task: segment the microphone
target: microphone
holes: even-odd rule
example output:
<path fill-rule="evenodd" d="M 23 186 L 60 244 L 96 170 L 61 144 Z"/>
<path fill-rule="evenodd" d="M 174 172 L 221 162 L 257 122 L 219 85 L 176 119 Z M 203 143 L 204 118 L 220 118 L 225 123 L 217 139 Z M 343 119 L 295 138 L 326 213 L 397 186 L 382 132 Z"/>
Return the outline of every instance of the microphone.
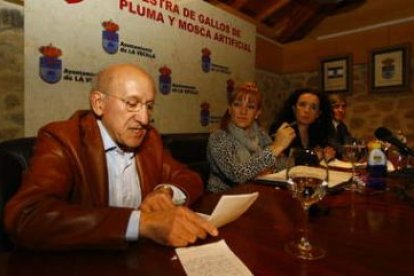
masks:
<path fill-rule="evenodd" d="M 397 147 L 398 150 L 401 154 L 414 156 L 414 150 L 410 148 L 404 143 L 401 140 L 394 136 L 392 132 L 388 129 L 384 127 L 380 127 L 375 130 L 375 137 L 380 140 L 387 142 Z"/>

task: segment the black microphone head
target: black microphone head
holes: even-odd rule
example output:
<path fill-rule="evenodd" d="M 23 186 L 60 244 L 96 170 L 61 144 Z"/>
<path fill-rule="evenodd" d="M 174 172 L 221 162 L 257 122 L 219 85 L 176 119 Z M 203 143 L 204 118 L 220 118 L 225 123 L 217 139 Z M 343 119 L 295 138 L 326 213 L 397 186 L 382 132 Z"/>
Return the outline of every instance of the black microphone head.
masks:
<path fill-rule="evenodd" d="M 380 140 L 387 142 L 395 146 L 401 154 L 414 156 L 414 151 L 399 139 L 393 135 L 391 131 L 384 127 L 380 127 L 375 130 L 375 137 Z"/>
<path fill-rule="evenodd" d="M 375 130 L 374 134 L 377 139 L 385 141 L 391 137 L 393 136 L 392 132 L 388 129 L 384 127 L 380 127 Z"/>

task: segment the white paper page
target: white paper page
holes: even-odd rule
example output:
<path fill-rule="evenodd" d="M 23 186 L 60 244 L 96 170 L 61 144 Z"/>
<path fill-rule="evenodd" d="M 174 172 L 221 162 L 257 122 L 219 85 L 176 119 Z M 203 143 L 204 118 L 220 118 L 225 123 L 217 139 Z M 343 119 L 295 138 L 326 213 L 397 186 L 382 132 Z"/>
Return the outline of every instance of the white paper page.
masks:
<path fill-rule="evenodd" d="M 392 172 L 395 171 L 395 168 L 393 164 L 390 160 L 387 160 L 387 170 L 388 172 Z"/>
<path fill-rule="evenodd" d="M 329 169 L 329 176 L 328 187 L 331 188 L 336 186 L 337 185 L 348 181 L 351 180 L 352 174 L 351 172 L 336 171 L 331 169 L 330 171 Z"/>
<path fill-rule="evenodd" d="M 346 172 L 338 171 L 330 169 L 329 172 L 329 176 L 328 187 L 330 188 L 334 187 L 339 184 L 346 182 L 350 180 L 352 176 L 352 172 Z M 272 174 L 263 175 L 255 178 L 259 180 L 274 181 L 280 182 L 287 181 L 286 176 L 286 170 L 285 170 L 280 171 L 280 172 Z"/>
<path fill-rule="evenodd" d="M 267 174 L 256 177 L 256 180 L 264 180 L 268 181 L 283 182 L 287 182 L 286 170 L 283 170 L 276 173 L 268 174 Z"/>
<path fill-rule="evenodd" d="M 225 195 L 221 197 L 215 208 L 209 218 L 210 222 L 217 227 L 220 227 L 235 220 L 241 216 L 251 205 L 258 197 L 258 191 L 250 194 L 232 195 Z"/>
<path fill-rule="evenodd" d="M 178 248 L 175 250 L 180 261 L 185 271 L 188 276 L 206 276 L 215 275 L 219 276 L 230 275 L 228 276 L 238 275 L 242 276 L 253 275 L 240 259 L 235 255 L 227 245 L 224 240 L 220 240 L 220 241 L 204 245 L 187 247 L 185 248 Z"/>
<path fill-rule="evenodd" d="M 348 169 L 352 169 L 352 164 L 349 162 L 337 159 L 334 159 L 328 163 L 329 168 L 330 167 L 334 167 Z M 366 167 L 366 162 L 361 162 L 363 163 L 355 163 L 356 167 L 360 167 L 361 168 Z M 322 162 L 321 165 L 323 165 Z"/>
<path fill-rule="evenodd" d="M 333 167 L 347 169 L 352 169 L 352 165 L 350 162 L 344 161 L 337 159 L 331 160 L 328 164 L 329 167 Z M 389 172 L 393 172 L 395 169 L 394 165 L 388 159 L 387 162 L 387 171 Z M 367 164 L 366 162 L 361 162 L 363 163 L 356 163 L 355 166 L 361 168 L 365 168 Z"/>

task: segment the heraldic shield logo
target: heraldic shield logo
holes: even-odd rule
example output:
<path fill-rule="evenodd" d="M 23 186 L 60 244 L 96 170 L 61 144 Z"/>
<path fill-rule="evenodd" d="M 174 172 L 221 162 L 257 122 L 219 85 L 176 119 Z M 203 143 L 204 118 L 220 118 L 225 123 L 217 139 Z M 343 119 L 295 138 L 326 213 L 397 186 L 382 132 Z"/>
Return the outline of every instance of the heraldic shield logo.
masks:
<path fill-rule="evenodd" d="M 119 43 L 119 36 L 117 32 L 119 28 L 118 24 L 115 23 L 110 20 L 111 21 L 104 21 L 101 25 L 105 28 L 102 32 L 102 44 L 103 48 L 106 52 L 110 54 L 114 54 L 118 51 Z"/>
<path fill-rule="evenodd" d="M 62 51 L 58 48 L 54 47 L 51 43 L 47 46 L 43 46 L 39 48 L 40 54 L 41 52 L 43 56 L 40 57 L 39 74 L 42 80 L 48 83 L 54 83 L 58 82 L 61 78 L 62 74 L 62 62 L 58 57 L 62 55 Z"/>
<path fill-rule="evenodd" d="M 205 73 L 209 72 L 211 67 L 211 57 L 210 59 L 211 51 L 207 48 L 203 48 L 202 51 L 202 61 L 201 65 L 202 69 Z"/>
<path fill-rule="evenodd" d="M 388 58 L 382 61 L 382 77 L 385 79 L 390 79 L 394 77 L 395 73 L 395 60 L 390 58 Z"/>
<path fill-rule="evenodd" d="M 168 95 L 169 94 L 171 90 L 171 86 L 172 80 L 170 74 L 171 76 L 171 69 L 164 65 L 164 66 L 159 69 L 160 74 L 159 79 L 159 88 L 160 92 L 164 95 Z"/>

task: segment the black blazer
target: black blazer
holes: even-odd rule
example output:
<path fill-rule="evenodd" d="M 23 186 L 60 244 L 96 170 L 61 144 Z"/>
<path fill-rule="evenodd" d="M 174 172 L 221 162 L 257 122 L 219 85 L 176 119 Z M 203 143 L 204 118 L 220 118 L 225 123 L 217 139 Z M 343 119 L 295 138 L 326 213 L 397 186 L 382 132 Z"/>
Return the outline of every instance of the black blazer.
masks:
<path fill-rule="evenodd" d="M 322 134 L 319 130 L 313 127 L 309 127 L 309 143 L 307 149 L 313 149 L 317 147 L 324 147 L 330 144 L 329 141 L 329 136 L 327 137 L 323 135 Z M 296 136 L 294 139 L 291 143 L 283 152 L 286 156 L 288 156 L 291 148 L 300 148 L 304 149 L 305 148 L 301 140 L 297 124 L 292 127 L 295 131 Z M 274 134 L 280 126 L 280 125 L 273 124 L 270 128 L 270 134 Z"/>
<path fill-rule="evenodd" d="M 348 129 L 346 125 L 342 122 L 341 122 L 337 125 L 336 129 L 335 127 L 333 123 L 332 123 L 329 136 L 328 143 L 335 149 L 337 158 L 342 158 L 342 145 L 343 145 L 350 142 L 354 139 Z"/>

